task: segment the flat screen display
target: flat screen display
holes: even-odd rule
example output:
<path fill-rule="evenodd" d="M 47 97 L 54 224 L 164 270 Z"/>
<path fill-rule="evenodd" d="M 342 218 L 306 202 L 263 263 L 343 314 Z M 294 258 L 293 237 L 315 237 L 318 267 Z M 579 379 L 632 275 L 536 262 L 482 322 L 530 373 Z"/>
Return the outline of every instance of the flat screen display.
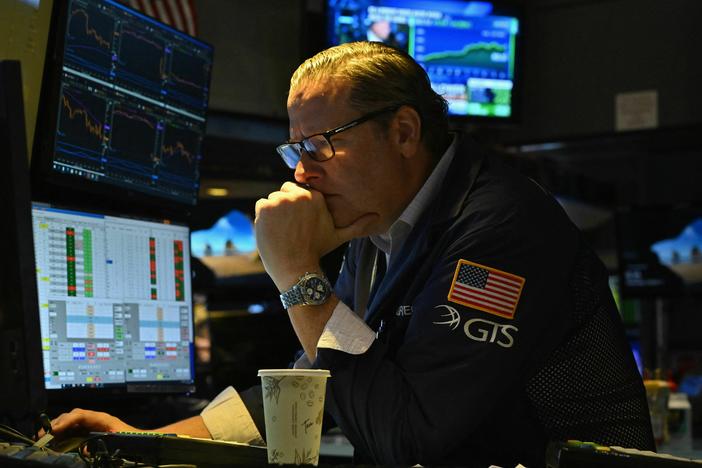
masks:
<path fill-rule="evenodd" d="M 50 115 L 39 131 L 39 156 L 45 166 L 44 170 L 70 179 L 81 178 L 103 185 L 117 186 L 148 195 L 192 205 L 196 203 L 199 187 L 201 151 L 205 131 L 213 53 L 211 46 L 112 0 L 71 0 L 56 3 L 50 41 L 56 41 L 55 50 L 51 51 L 41 109 Z"/>
<path fill-rule="evenodd" d="M 50 390 L 80 387 L 102 387 L 141 383 L 192 383 L 194 379 L 193 352 L 193 325 L 190 265 L 189 228 L 161 221 L 137 219 L 62 208 L 35 202 L 32 207 L 33 236 L 36 265 L 45 388 Z"/>
<path fill-rule="evenodd" d="M 519 53 L 518 42 L 520 23 L 518 16 L 498 12 L 492 3 L 456 0 L 327 0 L 327 23 L 329 46 L 355 41 L 379 41 L 408 52 L 426 71 L 436 92 L 444 96 L 449 104 L 449 113 L 454 116 L 508 119 L 514 117 L 515 105 L 514 93 L 516 84 L 515 68 Z"/>
<path fill-rule="evenodd" d="M 618 252 L 622 291 L 624 296 L 670 296 L 684 292 L 694 294 L 702 293 L 702 207 L 693 205 L 688 206 L 654 207 L 621 210 L 617 215 Z"/>

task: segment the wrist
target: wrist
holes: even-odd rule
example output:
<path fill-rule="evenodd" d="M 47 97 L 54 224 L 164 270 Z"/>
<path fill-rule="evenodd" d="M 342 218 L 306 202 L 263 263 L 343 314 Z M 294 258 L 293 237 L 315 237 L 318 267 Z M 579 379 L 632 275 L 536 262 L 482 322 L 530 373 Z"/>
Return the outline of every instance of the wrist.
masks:
<path fill-rule="evenodd" d="M 314 273 L 323 274 L 321 267 L 317 264 L 311 264 L 306 268 L 295 268 L 278 274 L 272 279 L 281 293 L 289 289 L 293 286 L 307 273 Z"/>
<path fill-rule="evenodd" d="M 329 281 L 322 272 L 307 272 L 298 278 L 297 282 L 288 289 L 281 292 L 280 297 L 281 302 L 284 308 L 289 310 L 293 306 L 318 306 L 326 303 L 331 295 L 333 289 Z"/>

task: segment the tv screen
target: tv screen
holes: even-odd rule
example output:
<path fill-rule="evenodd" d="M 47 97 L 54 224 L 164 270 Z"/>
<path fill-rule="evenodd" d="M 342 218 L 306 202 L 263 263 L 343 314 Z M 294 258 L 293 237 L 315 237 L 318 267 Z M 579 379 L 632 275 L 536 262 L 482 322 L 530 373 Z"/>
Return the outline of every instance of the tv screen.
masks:
<path fill-rule="evenodd" d="M 451 0 L 328 0 L 327 9 L 328 46 L 355 41 L 379 41 L 406 51 L 426 70 L 435 91 L 445 97 L 449 104 L 449 114 L 453 116 L 510 120 L 515 117 L 516 93 L 518 84 L 516 69 L 519 53 L 520 18 L 516 13 L 498 9 L 490 2 Z"/>
<path fill-rule="evenodd" d="M 219 219 L 209 228 L 192 232 L 191 237 L 192 254 L 213 272 L 217 278 L 226 278 L 256 274 L 265 275 L 265 270 L 257 251 L 253 222 L 247 215 L 237 210 L 231 210 Z"/>
<path fill-rule="evenodd" d="M 115 186 L 150 197 L 194 205 L 199 191 L 199 167 L 205 130 L 213 52 L 211 46 L 112 0 L 69 0 L 55 2 L 43 90 L 33 164 L 40 168 L 42 177 L 38 185 L 59 182 L 73 187 L 82 180 L 80 187 L 110 195 L 115 193 Z"/>
<path fill-rule="evenodd" d="M 694 294 L 702 293 L 702 206 L 687 205 L 672 207 L 654 207 L 623 210 L 617 214 L 617 227 L 620 280 L 623 295 L 631 297 L 642 296 L 668 296 L 684 292 Z"/>
<path fill-rule="evenodd" d="M 136 391 L 162 391 L 167 384 L 175 391 L 188 391 L 194 382 L 193 327 L 189 231 L 188 227 L 162 220 L 142 219 L 36 203 L 32 207 L 33 232 L 44 370 L 44 383 L 47 391 L 79 387 L 120 387 Z"/>

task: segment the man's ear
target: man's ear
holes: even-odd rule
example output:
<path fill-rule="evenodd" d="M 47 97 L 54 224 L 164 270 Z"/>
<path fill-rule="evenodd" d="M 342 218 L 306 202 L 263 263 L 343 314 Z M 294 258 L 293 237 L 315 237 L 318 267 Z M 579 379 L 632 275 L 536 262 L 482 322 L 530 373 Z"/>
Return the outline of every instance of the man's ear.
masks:
<path fill-rule="evenodd" d="M 408 158 L 414 157 L 419 151 L 421 144 L 421 119 L 417 111 L 412 106 L 404 105 L 397 110 L 392 122 L 392 126 L 394 141 L 403 157 Z"/>

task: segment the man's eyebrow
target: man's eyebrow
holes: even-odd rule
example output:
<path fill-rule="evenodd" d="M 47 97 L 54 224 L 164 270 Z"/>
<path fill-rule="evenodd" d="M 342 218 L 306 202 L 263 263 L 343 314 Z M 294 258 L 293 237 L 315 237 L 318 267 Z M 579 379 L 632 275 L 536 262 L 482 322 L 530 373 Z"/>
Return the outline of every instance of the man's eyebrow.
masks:
<path fill-rule="evenodd" d="M 291 143 L 299 143 L 303 141 L 303 140 L 307 138 L 307 136 L 303 135 L 301 135 L 300 139 L 294 140 L 292 138 L 288 138 L 286 141 L 286 143 L 290 144 Z"/>
<path fill-rule="evenodd" d="M 291 137 L 288 137 L 285 143 L 289 144 L 292 143 L 297 143 L 301 141 L 302 140 L 296 140 Z"/>

